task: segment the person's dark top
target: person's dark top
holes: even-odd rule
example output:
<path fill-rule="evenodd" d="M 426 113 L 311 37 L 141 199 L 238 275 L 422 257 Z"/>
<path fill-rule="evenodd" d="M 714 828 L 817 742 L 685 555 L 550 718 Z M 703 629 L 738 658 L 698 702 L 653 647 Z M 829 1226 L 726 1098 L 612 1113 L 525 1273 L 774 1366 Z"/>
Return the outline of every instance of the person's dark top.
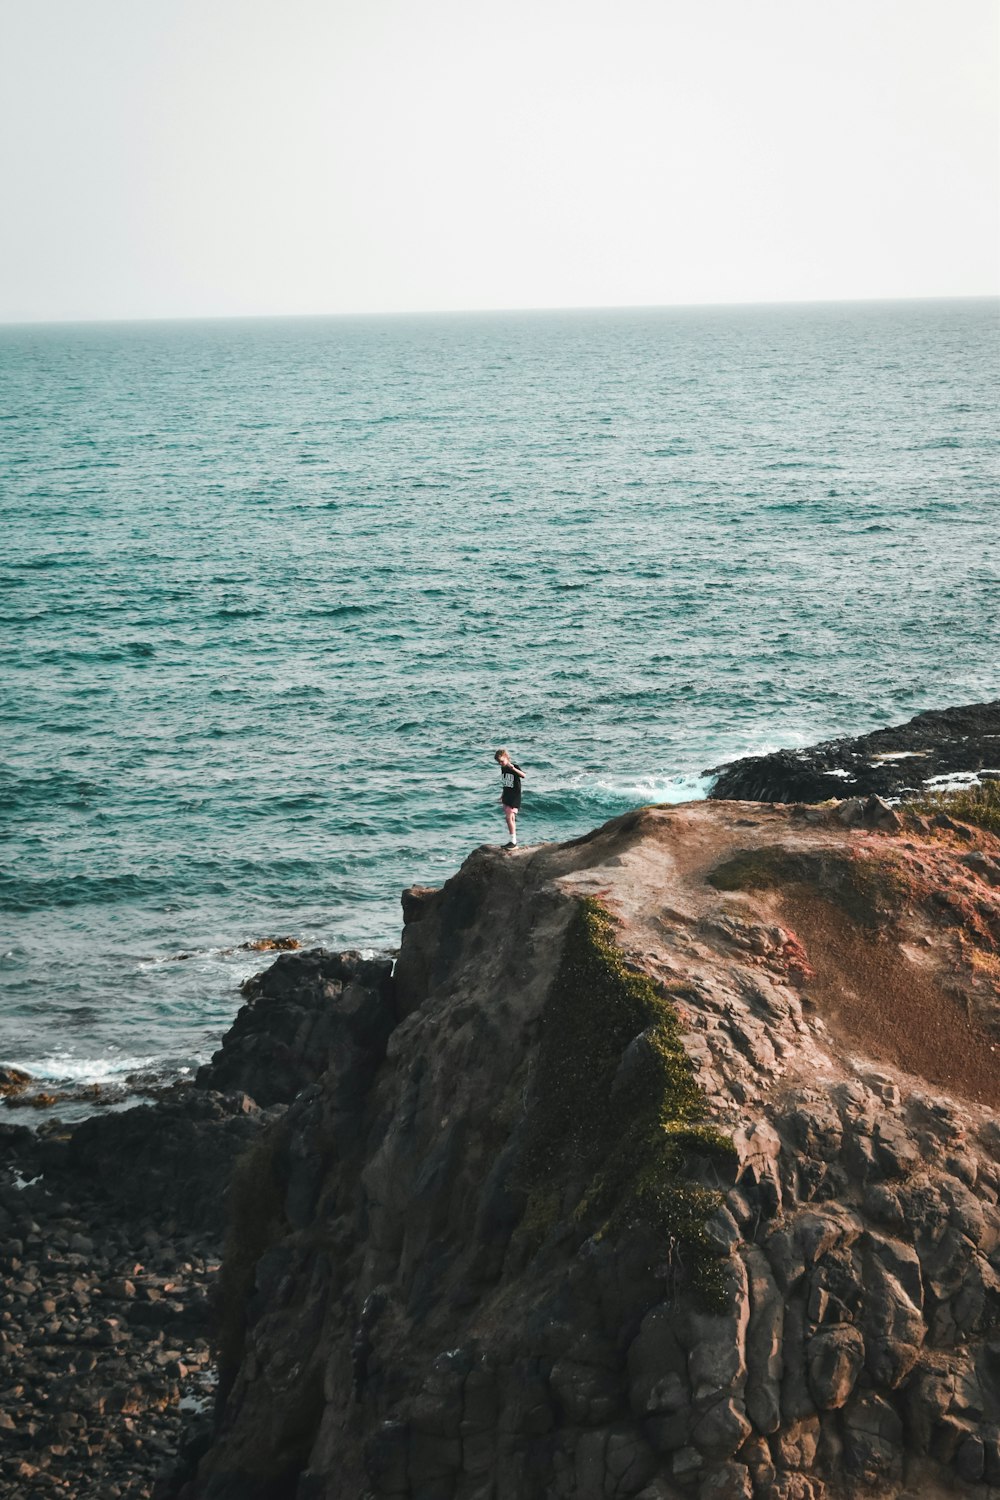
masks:
<path fill-rule="evenodd" d="M 508 807 L 519 808 L 521 804 L 521 785 L 522 773 L 510 764 L 500 766 L 502 785 L 502 803 Z"/>

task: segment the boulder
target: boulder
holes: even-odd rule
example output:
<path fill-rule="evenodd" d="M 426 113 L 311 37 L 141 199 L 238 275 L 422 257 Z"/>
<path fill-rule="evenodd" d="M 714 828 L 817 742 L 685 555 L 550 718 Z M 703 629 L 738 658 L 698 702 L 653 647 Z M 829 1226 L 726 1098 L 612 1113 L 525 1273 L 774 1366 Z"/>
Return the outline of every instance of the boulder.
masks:
<path fill-rule="evenodd" d="M 806 1349 L 806 1359 L 810 1394 L 818 1410 L 830 1410 L 843 1407 L 852 1393 L 865 1361 L 865 1347 L 863 1337 L 858 1329 L 849 1324 L 839 1324 L 819 1329 L 809 1340 Z"/>

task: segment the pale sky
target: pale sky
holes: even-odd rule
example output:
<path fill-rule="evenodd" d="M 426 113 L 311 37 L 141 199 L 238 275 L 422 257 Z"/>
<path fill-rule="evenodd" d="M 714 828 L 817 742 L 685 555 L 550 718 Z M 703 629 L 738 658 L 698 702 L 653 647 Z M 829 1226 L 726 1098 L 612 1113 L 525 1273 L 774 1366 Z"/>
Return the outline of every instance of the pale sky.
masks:
<path fill-rule="evenodd" d="M 1000 8 L 995 0 L 520 0 L 488 5 L 478 0 L 0 0 L 0 321 L 630 305 L 996 294 L 1000 289 Z"/>

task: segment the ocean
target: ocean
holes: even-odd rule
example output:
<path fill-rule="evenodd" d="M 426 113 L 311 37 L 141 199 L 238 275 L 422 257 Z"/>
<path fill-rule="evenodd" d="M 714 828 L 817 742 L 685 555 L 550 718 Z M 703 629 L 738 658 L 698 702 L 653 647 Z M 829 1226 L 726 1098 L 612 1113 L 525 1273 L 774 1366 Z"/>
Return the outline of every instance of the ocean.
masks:
<path fill-rule="evenodd" d="M 506 841 L 493 750 L 505 744 L 526 772 L 522 841 L 570 838 L 637 804 L 704 796 L 707 768 L 730 757 L 895 723 L 922 709 L 998 696 L 998 303 L 946 302 L 10 327 L 0 329 L 1 700 L 0 1057 L 48 1084 L 97 1082 L 121 1091 L 188 1071 L 211 1052 L 239 1005 L 238 982 L 270 960 L 239 945 L 272 934 L 335 948 L 391 949 L 399 941 L 401 888 L 442 882 L 477 844 Z"/>

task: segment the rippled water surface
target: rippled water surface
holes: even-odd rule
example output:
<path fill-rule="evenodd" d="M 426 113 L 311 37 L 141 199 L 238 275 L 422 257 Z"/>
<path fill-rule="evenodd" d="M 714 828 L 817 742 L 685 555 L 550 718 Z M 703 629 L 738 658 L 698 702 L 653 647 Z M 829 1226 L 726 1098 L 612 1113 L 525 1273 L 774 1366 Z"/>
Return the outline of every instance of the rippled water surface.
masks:
<path fill-rule="evenodd" d="M 84 1079 L 189 1065 L 210 1047 L 236 1006 L 234 983 L 262 961 L 229 948 L 273 932 L 333 945 L 393 946 L 403 885 L 440 882 L 477 843 L 504 839 L 492 749 L 506 743 L 526 770 L 523 839 L 569 837 L 634 804 L 701 794 L 704 768 L 739 753 L 873 728 L 926 708 L 997 695 L 997 304 L 967 302 L 808 307 L 0 329 L 0 488 L 5 533 L 0 568 L 3 688 L 0 1057 L 44 1076 Z"/>

